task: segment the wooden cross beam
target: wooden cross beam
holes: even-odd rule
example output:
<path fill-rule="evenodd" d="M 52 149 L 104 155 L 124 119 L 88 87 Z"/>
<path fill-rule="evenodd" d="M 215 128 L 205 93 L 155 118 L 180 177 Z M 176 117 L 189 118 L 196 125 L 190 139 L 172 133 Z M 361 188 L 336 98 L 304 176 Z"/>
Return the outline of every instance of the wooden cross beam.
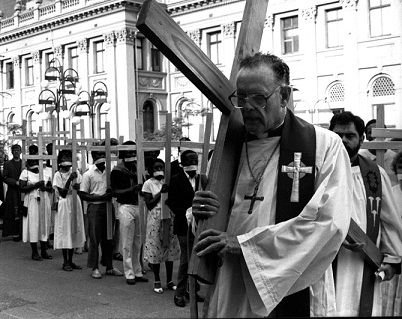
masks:
<path fill-rule="evenodd" d="M 212 226 L 220 230 L 225 230 L 227 225 L 231 194 L 234 185 L 243 138 L 243 125 L 240 111 L 233 108 L 229 102 L 228 97 L 234 90 L 239 60 L 244 56 L 253 54 L 259 51 L 265 18 L 268 0 L 253 1 L 247 0 L 231 74 L 230 81 L 226 78 L 216 66 L 174 21 L 156 1 L 146 0 L 142 7 L 137 22 L 137 28 L 195 85 L 222 113 L 216 144 L 209 174 L 207 188 L 215 192 L 220 200 L 220 208 L 217 215 L 199 224 L 195 244 L 200 232 Z M 198 258 L 196 254 L 192 254 L 189 266 L 189 273 L 196 276 L 200 280 L 207 283 L 213 283 L 215 275 L 217 262 L 209 257 Z"/>

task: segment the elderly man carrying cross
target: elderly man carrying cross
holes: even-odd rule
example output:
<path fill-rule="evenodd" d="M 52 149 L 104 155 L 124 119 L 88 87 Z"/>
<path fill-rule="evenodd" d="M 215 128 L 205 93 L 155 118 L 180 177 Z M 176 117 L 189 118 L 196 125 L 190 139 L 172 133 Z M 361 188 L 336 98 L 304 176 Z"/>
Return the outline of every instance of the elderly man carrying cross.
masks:
<path fill-rule="evenodd" d="M 241 109 L 244 122 L 244 143 L 235 185 L 229 221 L 226 232 L 209 229 L 202 232 L 194 249 L 198 256 L 216 254 L 222 259 L 222 265 L 219 269 L 209 305 L 208 317 L 265 317 L 269 315 L 306 317 L 310 315 L 310 302 L 315 298 L 320 298 L 323 278 L 331 278 L 330 266 L 347 233 L 350 221 L 351 193 L 351 177 L 349 159 L 340 139 L 333 133 L 305 122 L 295 116 L 287 107 L 291 91 L 289 84 L 289 68 L 283 61 L 274 55 L 259 53 L 241 60 L 236 84 L 238 89 L 229 97 L 234 107 Z M 197 191 L 193 203 L 193 213 L 196 218 L 207 218 L 216 214 L 219 208 L 219 199 L 212 191 Z M 312 309 L 312 315 L 328 315 L 334 304 L 327 304 L 327 298 L 322 298 L 319 309 Z"/>

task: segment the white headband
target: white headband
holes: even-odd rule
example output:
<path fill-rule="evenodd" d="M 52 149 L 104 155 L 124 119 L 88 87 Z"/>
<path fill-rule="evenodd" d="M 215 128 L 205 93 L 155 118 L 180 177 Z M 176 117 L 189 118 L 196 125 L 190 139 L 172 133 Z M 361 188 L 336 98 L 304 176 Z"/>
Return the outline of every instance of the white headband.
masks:
<path fill-rule="evenodd" d="M 94 162 L 95 166 L 97 164 L 105 163 L 106 161 L 106 159 L 104 158 L 100 158 L 95 161 Z"/>

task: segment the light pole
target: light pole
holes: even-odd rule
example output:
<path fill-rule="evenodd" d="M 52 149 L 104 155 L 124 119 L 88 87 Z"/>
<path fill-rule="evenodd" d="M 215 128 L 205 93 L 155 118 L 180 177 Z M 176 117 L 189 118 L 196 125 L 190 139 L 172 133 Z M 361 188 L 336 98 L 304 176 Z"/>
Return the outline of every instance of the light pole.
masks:
<path fill-rule="evenodd" d="M 42 87 L 46 87 L 39 94 L 39 105 L 45 105 L 45 112 L 52 112 L 55 110 L 57 114 L 57 130 L 60 130 L 60 114 L 59 116 L 60 110 L 67 111 L 67 100 L 65 95 L 72 95 L 76 94 L 76 89 L 79 79 L 77 71 L 72 68 L 68 68 L 63 71 L 63 67 L 58 60 L 54 58 L 50 62 L 48 67 L 45 72 L 45 80 Z M 51 90 L 47 88 L 48 84 L 48 81 L 57 81 L 59 82 L 56 89 L 56 94 Z"/>
<path fill-rule="evenodd" d="M 82 116 L 89 115 L 91 123 L 91 129 L 92 137 L 95 138 L 94 126 L 95 106 L 99 104 L 107 103 L 108 91 L 107 87 L 105 83 L 101 81 L 96 81 L 93 86 L 91 92 L 89 92 L 84 90 L 78 93 L 78 101 L 74 104 L 76 104 L 76 109 L 73 115 L 78 117 Z M 87 110 L 82 106 L 87 105 Z M 83 96 L 86 95 L 86 97 Z"/>

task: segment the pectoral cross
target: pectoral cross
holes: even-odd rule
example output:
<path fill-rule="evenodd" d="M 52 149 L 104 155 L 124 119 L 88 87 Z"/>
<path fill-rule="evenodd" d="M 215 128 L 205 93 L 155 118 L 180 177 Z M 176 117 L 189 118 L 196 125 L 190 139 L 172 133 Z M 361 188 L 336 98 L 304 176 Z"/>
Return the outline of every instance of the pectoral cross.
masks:
<path fill-rule="evenodd" d="M 282 166 L 281 172 L 284 173 L 291 173 L 287 175 L 294 180 L 293 181 L 290 201 L 293 202 L 299 202 L 299 184 L 300 178 L 304 177 L 304 175 L 308 173 L 311 174 L 312 172 L 312 167 L 305 167 L 305 166 L 301 161 L 301 155 L 303 155 L 299 152 L 295 152 L 294 155 L 294 162 L 290 163 L 289 166 L 283 165 Z"/>
<path fill-rule="evenodd" d="M 258 189 L 259 187 L 259 182 L 255 187 L 252 195 L 245 195 L 244 198 L 246 200 L 251 200 L 250 205 L 248 212 L 248 214 L 251 214 L 253 210 L 254 205 L 256 200 L 263 201 L 264 199 L 264 197 L 262 196 L 257 196 Z"/>

